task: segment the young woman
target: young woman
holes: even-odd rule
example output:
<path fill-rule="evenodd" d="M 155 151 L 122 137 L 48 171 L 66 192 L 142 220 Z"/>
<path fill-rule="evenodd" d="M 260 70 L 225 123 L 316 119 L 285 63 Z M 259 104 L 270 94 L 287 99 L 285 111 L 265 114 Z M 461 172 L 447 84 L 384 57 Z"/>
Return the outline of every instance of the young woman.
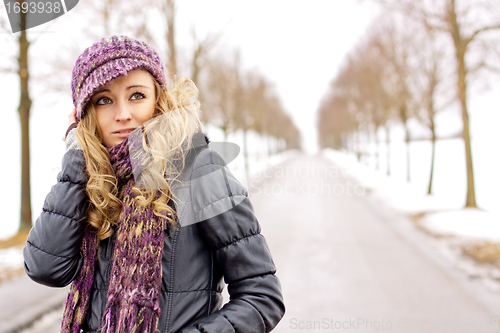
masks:
<path fill-rule="evenodd" d="M 275 267 L 246 190 L 224 165 L 224 159 L 211 149 L 198 117 L 197 89 L 189 79 L 182 79 L 167 86 L 163 66 L 157 53 L 144 43 L 125 36 L 114 36 L 95 43 L 80 55 L 73 70 L 72 91 L 75 108 L 69 117 L 71 123 L 66 136 L 67 151 L 63 159 L 58 181 L 46 198 L 42 212 L 29 235 L 24 253 L 26 273 L 36 282 L 53 287 L 71 286 L 65 305 L 61 332 L 270 332 L 284 315 L 284 305 Z M 224 281 L 228 286 L 230 301 L 222 307 Z"/>

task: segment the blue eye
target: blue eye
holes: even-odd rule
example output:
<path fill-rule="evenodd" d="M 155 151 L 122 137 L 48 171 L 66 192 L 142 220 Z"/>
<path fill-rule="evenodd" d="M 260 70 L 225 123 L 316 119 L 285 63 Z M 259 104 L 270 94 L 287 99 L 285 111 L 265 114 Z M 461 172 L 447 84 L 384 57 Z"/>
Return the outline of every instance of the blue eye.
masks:
<path fill-rule="evenodd" d="M 131 99 L 133 99 L 137 100 L 146 98 L 146 97 L 143 93 L 137 92 L 135 92 L 131 97 Z"/>

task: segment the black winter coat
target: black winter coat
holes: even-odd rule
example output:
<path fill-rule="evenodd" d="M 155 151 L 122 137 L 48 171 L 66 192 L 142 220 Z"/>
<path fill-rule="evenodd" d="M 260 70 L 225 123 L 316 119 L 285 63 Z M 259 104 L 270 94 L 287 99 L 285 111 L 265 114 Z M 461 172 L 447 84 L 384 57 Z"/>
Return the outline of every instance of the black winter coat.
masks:
<path fill-rule="evenodd" d="M 285 310 L 279 281 L 275 274 L 276 269 L 249 200 L 247 191 L 225 166 L 223 158 L 208 147 L 209 139 L 199 131 L 193 139 L 195 149 L 191 150 L 186 160 L 186 166 L 182 175 L 182 186 L 172 186 L 172 194 L 186 204 L 175 207 L 181 227 L 165 237 L 162 268 L 161 316 L 157 332 L 269 332 L 277 325 Z M 88 198 L 85 191 L 87 176 L 85 172 L 85 161 L 81 150 L 70 148 L 63 157 L 62 170 L 58 176 L 58 182 L 47 196 L 41 213 L 29 235 L 24 253 L 25 269 L 30 278 L 39 283 L 54 287 L 64 287 L 74 280 L 82 265 L 80 246 L 87 218 Z M 89 307 L 83 332 L 99 332 L 103 311 L 105 307 L 115 236 L 100 242 Z M 221 308 L 224 282 L 228 284 L 230 301 Z"/>

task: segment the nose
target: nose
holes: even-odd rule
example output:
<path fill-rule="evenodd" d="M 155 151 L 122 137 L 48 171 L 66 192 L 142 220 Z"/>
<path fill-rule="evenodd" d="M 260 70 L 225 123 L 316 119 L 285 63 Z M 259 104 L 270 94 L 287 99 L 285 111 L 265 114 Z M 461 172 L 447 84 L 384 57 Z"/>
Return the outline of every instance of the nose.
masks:
<path fill-rule="evenodd" d="M 115 120 L 118 121 L 126 121 L 132 119 L 132 114 L 129 109 L 126 103 L 120 102 L 118 102 L 117 105 L 117 109 L 115 115 Z"/>

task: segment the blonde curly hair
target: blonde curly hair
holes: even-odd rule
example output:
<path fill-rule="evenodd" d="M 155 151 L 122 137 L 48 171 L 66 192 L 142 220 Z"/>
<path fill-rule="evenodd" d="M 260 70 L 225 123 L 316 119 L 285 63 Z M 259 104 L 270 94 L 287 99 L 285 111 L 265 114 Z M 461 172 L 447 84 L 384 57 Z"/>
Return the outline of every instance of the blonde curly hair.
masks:
<path fill-rule="evenodd" d="M 140 205 L 154 205 L 154 213 L 167 219 L 167 223 L 172 227 L 177 227 L 175 211 L 167 204 L 172 198 L 171 186 L 178 178 L 185 164 L 185 158 L 190 146 L 193 135 L 203 128 L 197 114 L 200 104 L 198 100 L 198 90 L 194 83 L 186 77 L 178 80 L 174 77 L 167 91 L 162 89 L 159 83 L 155 80 L 156 105 L 152 120 L 148 121 L 144 126 L 144 133 L 142 141 L 143 149 L 148 152 L 151 159 L 147 169 L 141 173 L 139 185 L 137 179 L 133 190 L 138 196 L 135 201 Z M 113 226 L 116 222 L 121 211 L 122 203 L 119 197 L 118 180 L 112 167 L 107 149 L 102 143 L 102 135 L 98 125 L 96 112 L 92 103 L 87 103 L 85 115 L 78 124 L 76 132 L 77 140 L 82 147 L 86 163 L 86 171 L 89 177 L 87 182 L 86 191 L 90 201 L 88 212 L 88 223 L 96 229 L 99 241 L 110 237 L 113 233 Z"/>

